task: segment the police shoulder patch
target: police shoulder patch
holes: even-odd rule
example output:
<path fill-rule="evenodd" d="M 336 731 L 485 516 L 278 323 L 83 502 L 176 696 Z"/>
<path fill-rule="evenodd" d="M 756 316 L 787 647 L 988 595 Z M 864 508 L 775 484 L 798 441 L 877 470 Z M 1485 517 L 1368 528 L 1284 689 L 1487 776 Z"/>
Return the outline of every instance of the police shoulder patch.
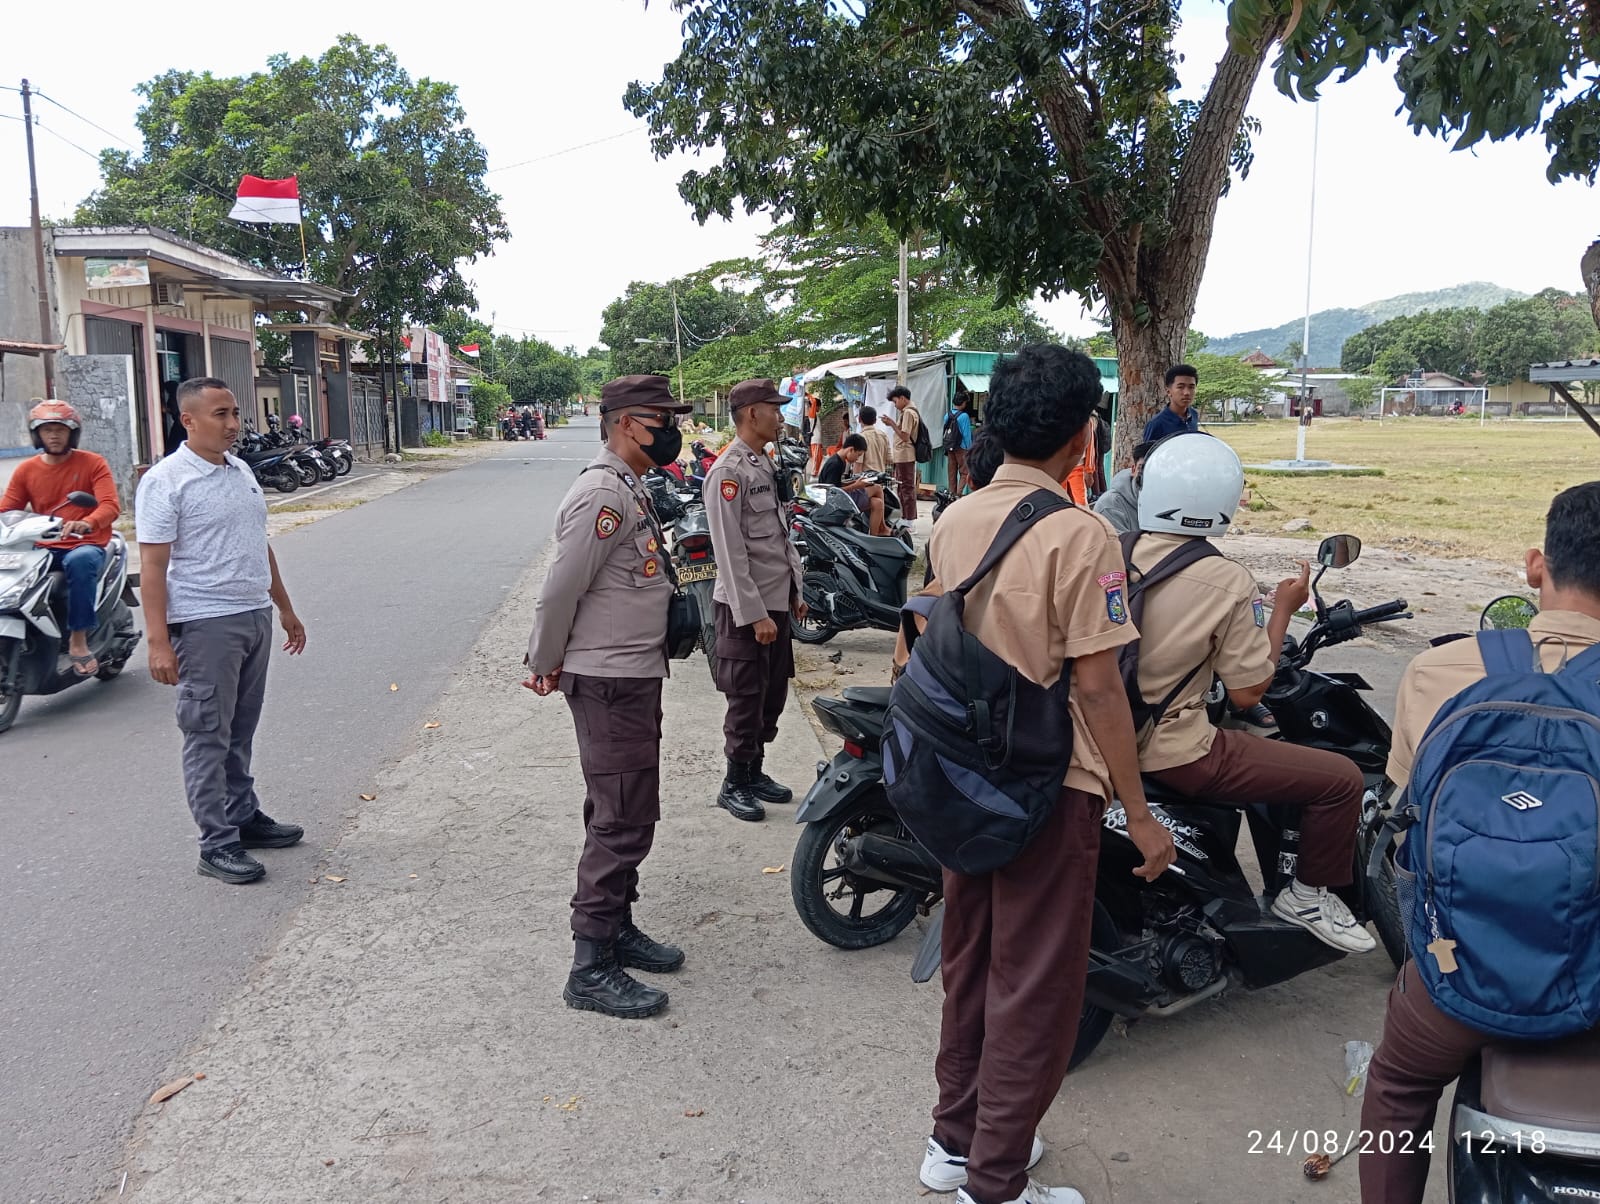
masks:
<path fill-rule="evenodd" d="M 722 481 L 720 485 L 720 493 L 724 500 L 730 502 L 736 499 L 739 492 L 739 485 L 738 481 L 730 478 Z"/>
<path fill-rule="evenodd" d="M 610 538 L 617 532 L 621 525 L 622 517 L 618 511 L 610 506 L 602 506 L 597 515 L 595 523 L 595 532 L 597 537 L 602 540 Z"/>

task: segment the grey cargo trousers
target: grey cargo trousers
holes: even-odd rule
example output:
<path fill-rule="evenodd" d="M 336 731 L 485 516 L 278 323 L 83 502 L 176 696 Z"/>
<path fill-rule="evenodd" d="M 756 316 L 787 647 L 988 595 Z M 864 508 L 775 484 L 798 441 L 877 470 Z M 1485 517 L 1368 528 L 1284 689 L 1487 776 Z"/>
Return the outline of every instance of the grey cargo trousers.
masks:
<path fill-rule="evenodd" d="M 209 852 L 239 841 L 239 829 L 260 810 L 250 769 L 253 739 L 262 710 L 270 651 L 272 611 L 268 608 L 171 625 L 169 630 L 178 662 L 177 723 L 184 736 L 182 767 L 188 804 L 200 831 L 200 850 Z"/>

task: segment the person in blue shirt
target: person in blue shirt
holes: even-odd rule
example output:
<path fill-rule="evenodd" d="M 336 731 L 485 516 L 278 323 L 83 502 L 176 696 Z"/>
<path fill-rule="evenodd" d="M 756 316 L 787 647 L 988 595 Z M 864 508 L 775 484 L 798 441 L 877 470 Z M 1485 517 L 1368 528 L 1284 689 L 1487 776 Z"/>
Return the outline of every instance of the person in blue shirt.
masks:
<path fill-rule="evenodd" d="M 946 422 L 943 444 L 947 459 L 950 494 L 959 496 L 963 484 L 970 488 L 971 483 L 966 468 L 966 456 L 973 443 L 974 430 L 970 412 L 971 394 L 964 392 L 959 392 L 955 395 L 952 412 Z"/>
<path fill-rule="evenodd" d="M 1143 442 L 1152 443 L 1175 433 L 1198 431 L 1198 412 L 1193 408 L 1198 378 L 1197 369 L 1190 365 L 1180 363 L 1169 368 L 1165 375 L 1165 387 L 1168 404 L 1147 423 L 1143 433 Z"/>

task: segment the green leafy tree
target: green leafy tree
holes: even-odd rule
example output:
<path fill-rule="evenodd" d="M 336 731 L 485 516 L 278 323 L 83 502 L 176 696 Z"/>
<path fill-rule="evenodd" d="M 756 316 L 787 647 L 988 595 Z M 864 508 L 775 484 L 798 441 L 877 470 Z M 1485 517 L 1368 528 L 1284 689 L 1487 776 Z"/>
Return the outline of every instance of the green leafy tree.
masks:
<path fill-rule="evenodd" d="M 1304 353 L 1303 343 L 1299 340 L 1290 340 L 1275 358 L 1281 364 L 1292 366 L 1297 365 Z"/>
<path fill-rule="evenodd" d="M 1272 384 L 1257 371 L 1236 357 L 1202 353 L 1191 356 L 1189 361 L 1198 371 L 1195 401 L 1203 414 L 1223 415 L 1230 402 L 1248 407 L 1264 403 L 1273 391 Z"/>
<path fill-rule="evenodd" d="M 499 417 L 513 400 L 509 391 L 502 383 L 480 378 L 473 381 L 470 390 L 470 395 L 475 421 L 480 432 L 486 432 L 497 428 Z"/>
<path fill-rule="evenodd" d="M 613 378 L 610 353 L 608 349 L 600 345 L 590 347 L 582 356 L 577 356 L 575 348 L 568 348 L 567 353 L 578 364 L 582 383 L 581 388 L 582 395 L 588 397 L 598 397 L 605 382 Z"/>
<path fill-rule="evenodd" d="M 1381 395 L 1381 388 L 1387 383 L 1383 378 L 1372 376 L 1354 376 L 1342 382 L 1343 391 L 1350 400 L 1352 412 L 1369 409 L 1376 405 Z"/>
<path fill-rule="evenodd" d="M 1202 352 L 1209 342 L 1209 338 L 1202 332 L 1191 328 L 1186 334 L 1184 350 L 1186 359 Z"/>
<path fill-rule="evenodd" d="M 672 281 L 666 284 L 635 282 L 603 311 L 601 340 L 610 350 L 611 367 L 616 376 L 656 373 L 675 377 L 679 341 L 686 360 L 702 346 L 727 336 L 751 333 L 769 317 L 761 298 L 720 287 L 704 279 Z M 673 292 L 677 292 L 678 328 L 675 339 L 673 308 Z"/>
<path fill-rule="evenodd" d="M 475 301 L 463 269 L 508 236 L 497 196 L 485 185 L 486 155 L 469 127 L 453 85 L 408 75 L 388 48 L 346 34 L 318 58 L 271 55 L 264 71 L 236 78 L 171 69 L 138 87 L 144 99 L 136 119 L 145 144 L 142 153 L 108 149 L 101 154 L 102 186 L 81 205 L 73 221 L 85 224 L 159 223 L 266 269 L 298 275 L 302 269 L 300 235 L 293 226 L 242 225 L 227 218 L 241 175 L 298 176 L 310 277 L 352 295 L 333 309 L 336 322 L 388 331 L 409 320 L 442 324 Z"/>
<path fill-rule="evenodd" d="M 1552 173 L 1593 175 L 1600 139 L 1600 90 L 1583 73 L 1600 55 L 1600 27 L 1572 0 L 1516 7 L 1499 0 L 1419 0 L 1404 10 L 1369 0 L 1231 0 L 1227 45 L 1198 100 L 1177 97 L 1177 2 L 1168 0 L 672 0 L 684 17 L 682 51 L 656 82 L 631 85 L 624 103 L 650 122 L 657 154 L 717 148 L 717 162 L 685 173 L 679 190 L 699 218 L 765 207 L 807 231 L 823 218 L 848 226 L 880 213 L 898 237 L 927 231 L 1007 297 L 1074 292 L 1105 308 L 1115 333 L 1123 388 L 1118 445 L 1125 450 L 1161 401 L 1161 373 L 1182 356 L 1221 194 L 1252 164 L 1247 100 L 1268 56 L 1281 41 L 1276 83 L 1310 98 L 1335 72 L 1354 73 L 1372 58 L 1401 51 L 1400 82 L 1414 125 L 1438 133 L 1460 131 L 1462 144 L 1544 128 L 1552 140 Z"/>

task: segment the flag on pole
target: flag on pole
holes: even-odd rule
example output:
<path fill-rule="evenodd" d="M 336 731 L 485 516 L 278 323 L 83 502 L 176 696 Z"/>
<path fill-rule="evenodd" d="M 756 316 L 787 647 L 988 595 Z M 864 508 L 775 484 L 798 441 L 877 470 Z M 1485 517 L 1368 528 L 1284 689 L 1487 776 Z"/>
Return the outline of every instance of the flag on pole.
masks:
<path fill-rule="evenodd" d="M 402 335 L 401 340 L 406 349 L 409 351 L 411 347 L 411 337 Z"/>
<path fill-rule="evenodd" d="M 462 345 L 458 346 L 458 350 L 463 354 L 472 358 L 479 358 L 480 354 L 480 344 L 474 343 L 472 344 Z"/>
<path fill-rule="evenodd" d="M 228 217 L 236 221 L 276 224 L 300 224 L 301 216 L 297 179 L 294 175 L 284 179 L 266 179 L 246 174 L 239 184 L 236 202 Z"/>

